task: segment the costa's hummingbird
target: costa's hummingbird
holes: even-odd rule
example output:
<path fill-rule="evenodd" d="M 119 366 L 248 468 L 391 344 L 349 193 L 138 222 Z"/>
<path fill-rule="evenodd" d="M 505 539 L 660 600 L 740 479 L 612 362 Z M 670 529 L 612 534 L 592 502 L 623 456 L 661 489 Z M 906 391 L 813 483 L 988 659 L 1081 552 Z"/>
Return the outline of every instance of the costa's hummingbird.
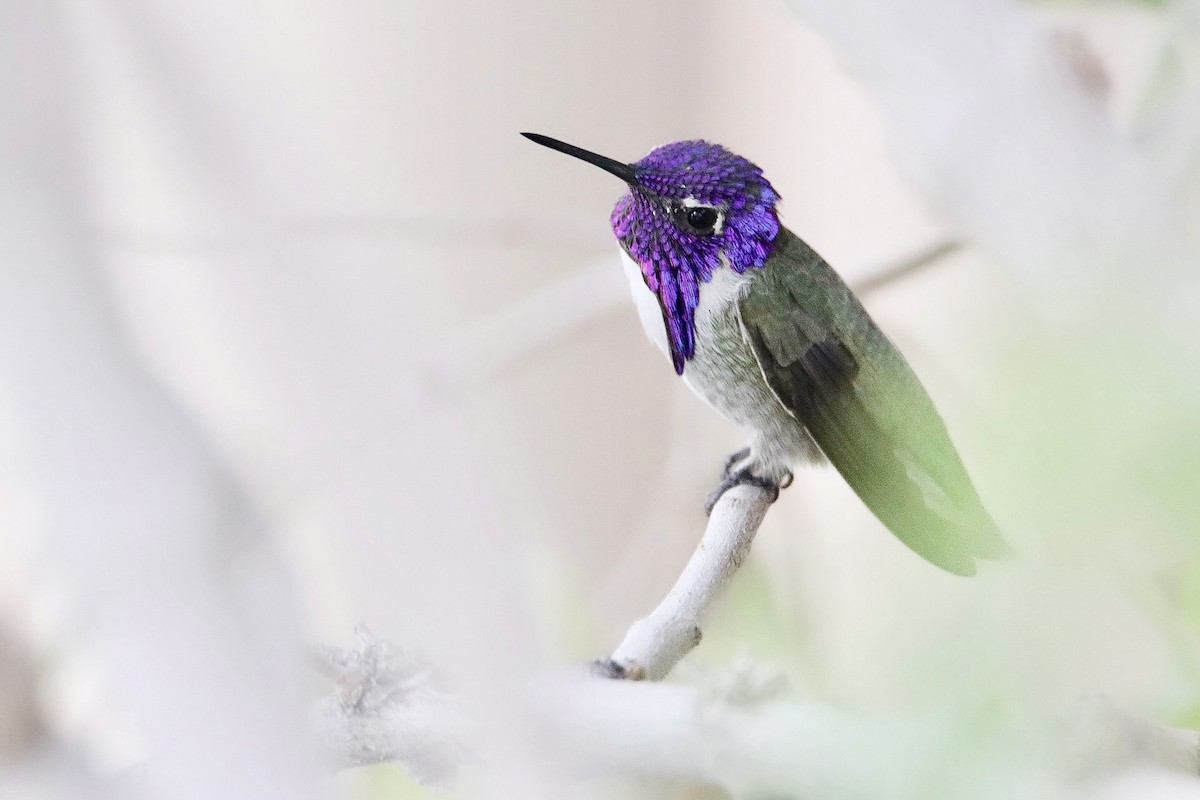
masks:
<path fill-rule="evenodd" d="M 780 223 L 776 208 L 779 197 L 758 166 L 720 146 L 696 139 L 660 146 L 638 162 L 626 164 L 539 134 L 523 133 L 530 140 L 595 165 L 625 181 L 630 190 L 617 201 L 611 219 L 642 325 L 692 391 L 749 435 L 749 447 L 729 457 L 723 482 L 709 497 L 708 510 L 733 485 L 753 482 L 775 496 L 791 482 L 793 466 L 828 459 L 875 515 L 908 547 L 934 564 L 956 574 L 973 575 L 976 558 L 1002 558 L 1009 550 L 978 496 L 932 401 L 899 351 L 879 329 L 849 288 L 817 253 Z"/>

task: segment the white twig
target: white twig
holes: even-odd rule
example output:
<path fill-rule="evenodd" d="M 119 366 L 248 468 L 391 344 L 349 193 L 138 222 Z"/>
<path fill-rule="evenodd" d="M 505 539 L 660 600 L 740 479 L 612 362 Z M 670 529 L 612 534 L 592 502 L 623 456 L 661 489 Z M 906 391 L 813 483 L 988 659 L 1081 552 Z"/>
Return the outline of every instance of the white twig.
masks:
<path fill-rule="evenodd" d="M 713 509 L 702 540 L 670 592 L 650 615 L 634 623 L 611 657 L 629 678 L 657 680 L 665 677 L 678 662 L 699 643 L 701 636 L 701 621 L 708 606 L 744 561 L 759 527 L 772 501 L 766 491 L 754 485 L 740 485 L 725 492 Z"/>

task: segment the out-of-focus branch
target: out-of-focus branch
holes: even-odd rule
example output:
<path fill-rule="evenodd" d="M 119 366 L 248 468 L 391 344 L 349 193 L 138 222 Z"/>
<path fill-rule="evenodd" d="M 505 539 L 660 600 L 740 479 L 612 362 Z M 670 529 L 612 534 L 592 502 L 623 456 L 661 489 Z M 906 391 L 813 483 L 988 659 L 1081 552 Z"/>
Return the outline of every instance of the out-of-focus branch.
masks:
<path fill-rule="evenodd" d="M 374 636 L 361 625 L 356 631 L 359 648 L 352 650 L 330 647 L 321 648 L 322 667 L 337 687 L 337 692 L 323 699 L 315 709 L 317 723 L 334 763 L 341 768 L 390 761 L 400 764 L 412 777 L 427 785 L 448 786 L 467 756 L 462 740 L 462 719 L 450 697 L 434 688 L 427 668 L 413 653 Z"/>
<path fill-rule="evenodd" d="M 948 240 L 933 245 L 907 258 L 878 270 L 866 278 L 855 283 L 853 289 L 860 297 L 911 277 L 944 258 L 959 251 L 963 247 L 960 242 Z"/>
<path fill-rule="evenodd" d="M 1081 698 L 1076 705 L 1073 719 L 1065 726 L 1062 756 L 1066 767 L 1079 775 L 1094 771 L 1114 771 L 1134 765 L 1148 766 L 1200 776 L 1200 731 L 1166 726 L 1137 716 L 1119 707 L 1109 698 L 1098 694 Z"/>
<path fill-rule="evenodd" d="M 743 664 L 703 688 L 595 679 L 576 674 L 543 675 L 521 693 L 542 733 L 543 751 L 562 767 L 581 775 L 618 775 L 671 776 L 720 785 L 738 793 L 798 796 L 876 797 L 882 782 L 902 781 L 919 761 L 918 749 L 929 748 L 932 728 L 928 723 L 874 718 L 781 696 L 782 682 L 773 671 Z M 358 650 L 322 649 L 338 690 L 318 703 L 314 719 L 318 732 L 340 768 L 394 761 L 420 782 L 446 786 L 468 759 L 469 722 L 453 697 L 433 689 L 428 673 L 411 654 L 360 630 Z M 845 769 L 852 761 L 865 769 Z"/>
<path fill-rule="evenodd" d="M 872 798 L 901 795 L 928 780 L 960 733 L 951 721 L 932 716 L 895 716 L 848 711 L 806 700 L 784 690 L 775 672 L 741 663 L 698 686 L 593 679 L 576 674 L 542 675 L 518 692 L 541 727 L 544 753 L 560 766 L 582 776 L 629 775 L 671 777 L 718 785 L 737 797 Z M 421 781 L 445 784 L 468 757 L 469 720 L 452 696 L 433 689 L 427 671 L 407 652 L 360 632 L 359 650 L 325 650 L 339 690 L 318 705 L 317 728 L 342 767 L 393 760 Z M 996 765 L 982 759 L 976 779 L 994 788 L 1010 782 L 1029 790 L 1030 781 L 1050 794 L 1083 780 L 1096 781 L 1146 770 L 1193 774 L 1200 772 L 1200 733 L 1156 724 L 1124 712 L 1102 697 L 1084 699 L 1072 723 L 1054 728 L 1055 744 L 1028 754 L 1034 778 L 1006 758 Z"/>
<path fill-rule="evenodd" d="M 590 264 L 475 323 L 435 353 L 430 365 L 432 379 L 441 385 L 457 389 L 479 383 L 508 365 L 519 361 L 535 348 L 612 311 L 628 297 L 615 255 Z"/>
<path fill-rule="evenodd" d="M 47 734 L 46 725 L 38 700 L 38 676 L 33 653 L 25 641 L 6 626 L 0 626 L 0 763 L 10 762 L 45 743 Z"/>
<path fill-rule="evenodd" d="M 837 709 L 780 692 L 775 681 L 763 681 L 761 670 L 735 668 L 716 682 L 700 686 L 590 680 L 560 681 L 546 695 L 543 718 L 547 738 L 563 761 L 583 775 L 611 775 L 668 776 L 722 787 L 734 797 L 874 799 L 895 793 L 896 787 L 910 785 L 937 750 L 938 726 L 931 720 L 892 718 Z"/>
<path fill-rule="evenodd" d="M 434 690 L 428 671 L 413 654 L 375 637 L 362 626 L 358 629 L 359 649 L 322 648 L 322 662 L 339 690 L 318 704 L 316 721 L 335 763 L 346 767 L 388 761 L 400 763 L 418 780 L 440 786 L 451 781 L 467 754 L 462 742 L 464 723 L 445 693 Z M 730 488 L 715 505 L 702 539 L 675 585 L 654 611 L 632 625 L 610 660 L 627 678 L 660 680 L 700 642 L 703 614 L 743 562 L 772 500 L 761 487 L 745 485 Z"/>
<path fill-rule="evenodd" d="M 1000 258 L 996 261 L 1023 269 L 1034 299 L 1051 318 L 1061 319 L 1091 308 L 1090 302 L 1111 294 L 1123 303 L 1130 268 L 1137 270 L 1139 281 L 1152 279 L 1144 265 L 1171 263 L 1185 245 L 1178 210 L 1172 206 L 1165 184 L 1106 118 L 1092 80 L 1081 73 L 1079 57 L 1062 49 L 1024 4 L 1009 0 L 965 4 L 947 0 L 902 0 L 884 5 L 858 0 L 789 0 L 789 4 L 836 50 L 880 105 L 897 161 L 914 187 L 941 209 L 952 227 Z"/>
<path fill-rule="evenodd" d="M 611 661 L 626 678 L 660 680 L 701 640 L 701 621 L 708 606 L 742 564 L 772 500 L 764 489 L 751 485 L 739 485 L 725 492 L 714 507 L 702 539 L 674 586 L 651 614 L 633 624 L 611 657 Z"/>

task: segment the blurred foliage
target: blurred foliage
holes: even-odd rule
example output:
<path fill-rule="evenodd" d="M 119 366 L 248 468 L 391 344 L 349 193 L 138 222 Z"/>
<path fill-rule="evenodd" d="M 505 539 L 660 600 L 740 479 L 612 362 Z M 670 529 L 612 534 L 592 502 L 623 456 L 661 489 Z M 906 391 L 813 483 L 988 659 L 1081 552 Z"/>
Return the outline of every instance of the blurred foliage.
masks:
<path fill-rule="evenodd" d="M 407 775 L 404 770 L 394 764 L 378 764 L 354 769 L 346 770 L 341 773 L 348 786 L 347 796 L 360 800 L 429 800 L 436 797 L 440 800 L 452 800 L 457 796 L 465 796 L 454 790 L 446 791 L 438 791 L 422 786 Z"/>

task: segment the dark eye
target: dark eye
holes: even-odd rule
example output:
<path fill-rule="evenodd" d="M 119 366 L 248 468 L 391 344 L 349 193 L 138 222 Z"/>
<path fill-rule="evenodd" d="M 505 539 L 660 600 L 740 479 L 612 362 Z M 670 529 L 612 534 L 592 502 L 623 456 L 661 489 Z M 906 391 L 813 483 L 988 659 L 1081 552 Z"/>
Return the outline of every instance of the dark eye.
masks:
<path fill-rule="evenodd" d="M 695 206 L 682 209 L 682 217 L 686 227 L 696 233 L 705 234 L 712 233 L 719 219 L 719 213 L 715 208 L 704 206 Z"/>

